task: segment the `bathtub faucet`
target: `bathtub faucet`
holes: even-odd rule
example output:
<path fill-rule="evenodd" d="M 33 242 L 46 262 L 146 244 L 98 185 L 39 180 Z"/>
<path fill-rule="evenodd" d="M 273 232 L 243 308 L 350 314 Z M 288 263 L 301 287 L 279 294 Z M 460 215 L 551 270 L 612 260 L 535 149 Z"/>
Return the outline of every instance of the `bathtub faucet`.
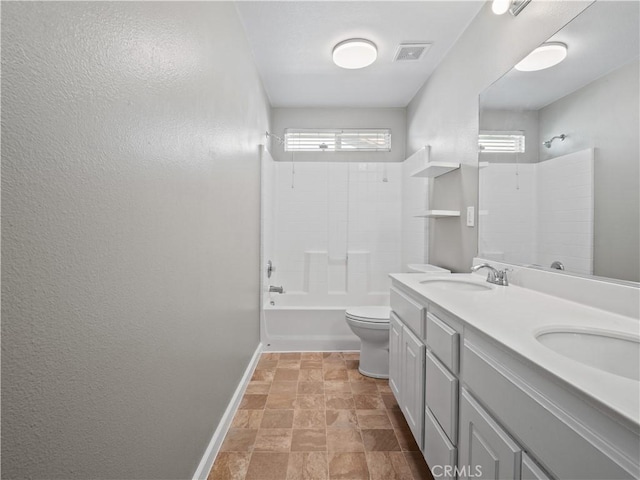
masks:
<path fill-rule="evenodd" d="M 285 293 L 282 286 L 274 286 L 270 285 L 269 288 L 269 293 L 276 293 L 283 294 Z"/>

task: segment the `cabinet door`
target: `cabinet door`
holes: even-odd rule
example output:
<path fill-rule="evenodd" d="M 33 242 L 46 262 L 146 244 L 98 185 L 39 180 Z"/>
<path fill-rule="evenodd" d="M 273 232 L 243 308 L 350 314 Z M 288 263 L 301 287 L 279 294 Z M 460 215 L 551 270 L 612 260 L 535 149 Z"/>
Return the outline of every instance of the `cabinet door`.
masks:
<path fill-rule="evenodd" d="M 399 405 L 402 405 L 401 389 L 402 349 L 402 331 L 403 327 L 397 316 L 392 311 L 390 320 L 389 341 L 389 384 L 391 389 L 394 394 Z"/>
<path fill-rule="evenodd" d="M 461 392 L 460 411 L 460 429 L 458 465 L 459 476 L 460 480 L 468 478 L 473 479 L 496 479 L 505 480 L 510 479 L 519 480 L 521 471 L 521 449 L 495 421 L 470 395 L 463 387 Z"/>
<path fill-rule="evenodd" d="M 427 463 L 432 469 L 433 474 L 435 479 L 438 473 L 444 473 L 443 478 L 451 478 L 451 475 L 444 472 L 453 471 L 456 464 L 456 457 L 457 449 L 450 441 L 447 435 L 442 429 L 430 410 L 427 405 L 425 412 L 424 443 L 422 452 Z M 440 472 L 436 471 L 440 468 Z"/>
<path fill-rule="evenodd" d="M 457 445 L 458 395 L 458 379 L 427 349 L 426 353 L 425 374 L 425 402 L 452 443 L 452 444 Z"/>
<path fill-rule="evenodd" d="M 409 329 L 405 327 L 402 332 L 402 367 L 401 394 L 402 402 L 400 405 L 419 447 L 422 448 L 423 444 L 424 412 L 424 380 L 425 376 L 424 371 L 425 351 L 426 347 Z"/>
<path fill-rule="evenodd" d="M 521 476 L 522 480 L 550 480 L 550 477 L 523 451 L 522 458 L 522 474 Z"/>

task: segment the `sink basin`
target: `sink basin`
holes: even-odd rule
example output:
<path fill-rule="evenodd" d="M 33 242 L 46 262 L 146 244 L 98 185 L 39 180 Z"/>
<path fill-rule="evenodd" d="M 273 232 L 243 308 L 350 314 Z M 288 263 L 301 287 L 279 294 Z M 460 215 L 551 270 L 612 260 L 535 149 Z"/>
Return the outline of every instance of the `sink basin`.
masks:
<path fill-rule="evenodd" d="M 451 278 L 449 279 L 437 279 L 420 281 L 422 282 L 419 283 L 444 290 L 453 291 L 475 292 L 482 291 L 487 291 L 493 289 L 488 283 L 482 283 L 469 280 Z"/>
<path fill-rule="evenodd" d="M 542 345 L 564 356 L 588 366 L 610 373 L 640 382 L 640 338 L 636 336 L 596 330 L 565 329 L 540 333 L 535 337 Z"/>

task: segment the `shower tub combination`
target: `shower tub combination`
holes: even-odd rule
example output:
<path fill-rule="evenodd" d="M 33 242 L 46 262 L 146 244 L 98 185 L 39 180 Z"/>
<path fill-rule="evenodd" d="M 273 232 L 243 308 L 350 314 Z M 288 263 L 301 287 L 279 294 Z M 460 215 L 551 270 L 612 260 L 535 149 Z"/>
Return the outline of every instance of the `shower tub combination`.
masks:
<path fill-rule="evenodd" d="M 267 351 L 335 351 L 360 349 L 360 339 L 350 329 L 345 316 L 345 309 L 356 306 L 389 306 L 389 284 L 388 273 L 401 270 L 401 236 L 402 164 L 398 162 L 370 162 L 294 161 L 289 155 L 276 162 L 266 148 L 262 149 L 261 188 L 261 245 L 262 283 L 261 342 Z M 281 287 L 286 293 L 268 293 L 270 287 Z M 271 275 L 265 270 L 269 259 L 272 263 Z"/>
<path fill-rule="evenodd" d="M 345 311 L 348 307 L 365 305 L 374 306 L 389 306 L 389 293 L 370 293 L 358 298 L 346 295 L 317 295 L 299 294 L 267 295 L 263 310 L 261 334 L 261 339 L 266 351 L 341 351 L 360 350 L 360 340 L 351 330 L 345 319 Z"/>

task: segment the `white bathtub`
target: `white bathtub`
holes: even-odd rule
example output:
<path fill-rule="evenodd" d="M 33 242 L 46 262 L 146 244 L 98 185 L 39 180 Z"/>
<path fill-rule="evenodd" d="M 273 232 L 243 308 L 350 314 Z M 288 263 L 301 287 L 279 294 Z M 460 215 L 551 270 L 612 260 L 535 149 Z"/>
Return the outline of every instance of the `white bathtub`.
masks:
<path fill-rule="evenodd" d="M 266 298 L 261 321 L 261 340 L 266 351 L 332 351 L 359 350 L 360 346 L 359 338 L 353 334 L 345 320 L 345 311 L 349 306 L 370 305 L 389 305 L 389 297 L 388 293 L 370 294 L 357 297 L 338 294 L 317 296 L 293 293 L 280 295 L 276 294 Z M 276 305 L 271 305 L 272 300 Z"/>

